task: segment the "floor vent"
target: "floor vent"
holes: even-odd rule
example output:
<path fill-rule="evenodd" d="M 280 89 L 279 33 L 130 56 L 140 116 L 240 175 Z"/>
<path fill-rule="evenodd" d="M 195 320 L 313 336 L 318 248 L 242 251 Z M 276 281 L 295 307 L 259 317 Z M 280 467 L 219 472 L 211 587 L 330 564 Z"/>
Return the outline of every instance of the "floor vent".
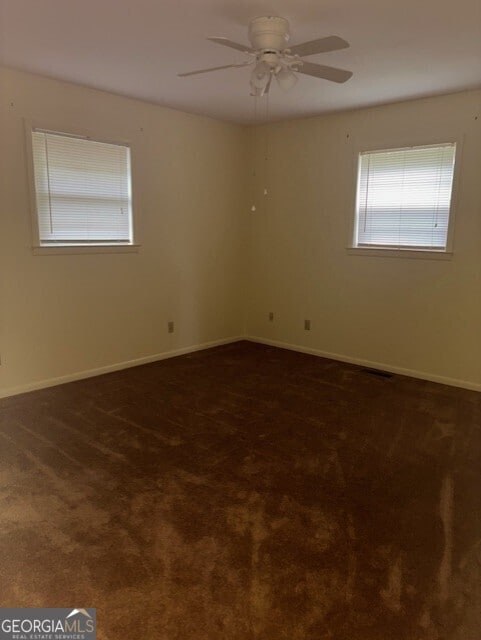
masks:
<path fill-rule="evenodd" d="M 390 379 L 392 378 L 394 374 L 381 370 L 374 369 L 368 368 L 363 368 L 360 370 L 364 373 L 375 376 L 383 378 Z"/>

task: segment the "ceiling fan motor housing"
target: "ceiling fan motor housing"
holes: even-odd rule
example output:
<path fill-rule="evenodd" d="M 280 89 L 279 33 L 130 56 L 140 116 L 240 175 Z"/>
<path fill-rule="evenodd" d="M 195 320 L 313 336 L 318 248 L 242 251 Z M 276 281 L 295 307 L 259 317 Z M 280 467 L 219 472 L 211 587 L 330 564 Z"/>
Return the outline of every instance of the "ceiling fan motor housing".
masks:
<path fill-rule="evenodd" d="M 289 38 L 289 25 L 287 19 L 280 17 L 270 17 L 263 17 L 255 18 L 250 22 L 249 29 L 249 39 L 254 50 L 274 51 L 281 51 L 285 49 Z"/>

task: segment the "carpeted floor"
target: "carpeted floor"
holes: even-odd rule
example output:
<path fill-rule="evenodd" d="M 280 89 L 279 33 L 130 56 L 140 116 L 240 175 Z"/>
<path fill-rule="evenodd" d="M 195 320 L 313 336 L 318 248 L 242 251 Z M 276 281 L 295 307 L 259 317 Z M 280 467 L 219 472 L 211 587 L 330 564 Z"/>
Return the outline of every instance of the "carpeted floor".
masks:
<path fill-rule="evenodd" d="M 481 638 L 481 394 L 396 376 L 384 378 L 350 365 L 244 342 L 0 401 L 0 606 L 97 607 L 98 640 L 476 640 Z"/>

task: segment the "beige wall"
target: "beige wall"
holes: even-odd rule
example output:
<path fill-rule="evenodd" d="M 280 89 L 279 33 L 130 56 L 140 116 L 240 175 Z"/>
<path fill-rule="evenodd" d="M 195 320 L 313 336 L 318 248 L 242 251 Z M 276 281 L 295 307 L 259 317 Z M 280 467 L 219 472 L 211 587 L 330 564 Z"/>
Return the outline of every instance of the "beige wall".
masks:
<path fill-rule="evenodd" d="M 265 163 L 266 127 L 252 132 L 253 153 L 250 164 L 257 174 L 254 198 L 258 211 L 251 217 L 250 274 L 247 333 L 262 340 L 279 342 L 355 361 L 369 361 L 394 370 L 406 370 L 428 378 L 459 382 L 481 389 L 481 91 L 474 91 L 309 119 L 273 124 L 268 128 L 269 161 Z M 349 255 L 346 250 L 354 200 L 356 150 L 357 146 L 419 144 L 454 136 L 463 141 L 460 183 L 456 206 L 453 259 L 449 261 L 391 257 L 387 258 Z M 302 330 L 305 317 L 312 321 L 311 332 Z M 274 323 L 267 322 L 269 310 L 275 313 Z M 265 184 L 270 195 L 261 196 Z"/>
<path fill-rule="evenodd" d="M 266 128 L 248 129 L 29 74 L 0 69 L 0 356 L 0 396 L 52 380 L 243 335 L 247 316 L 247 336 L 355 361 L 376 363 L 384 367 L 481 389 L 481 92 L 472 92 L 271 125 L 266 140 Z M 24 118 L 67 130 L 89 129 L 109 138 L 129 139 L 132 145 L 133 184 L 142 245 L 139 254 L 111 254 L 32 256 L 28 182 L 26 168 Z M 446 136 L 463 139 L 461 181 L 456 206 L 454 257 L 450 261 L 354 256 L 346 252 L 354 193 L 354 162 L 357 146 L 416 143 Z M 173 318 L 177 332 L 167 335 L 166 324 Z M 312 321 L 311 332 L 302 330 L 305 317 Z M 268 322 L 268 311 L 276 313 L 274 323 Z M 269 162 L 263 159 L 268 142 Z M 254 202 L 258 212 L 248 213 Z"/>
<path fill-rule="evenodd" d="M 68 84 L 5 69 L 0 70 L 1 249 L 0 346 L 0 395 L 42 381 L 241 335 L 243 331 L 243 260 L 245 252 L 245 233 L 242 200 L 244 192 L 245 132 L 239 127 Z M 112 254 L 33 256 L 31 250 L 29 192 L 26 168 L 24 117 L 63 130 L 89 129 L 111 139 L 127 139 L 132 143 L 133 187 L 143 246 L 138 254 Z M 175 320 L 176 330 L 172 336 L 167 333 L 167 320 Z"/>

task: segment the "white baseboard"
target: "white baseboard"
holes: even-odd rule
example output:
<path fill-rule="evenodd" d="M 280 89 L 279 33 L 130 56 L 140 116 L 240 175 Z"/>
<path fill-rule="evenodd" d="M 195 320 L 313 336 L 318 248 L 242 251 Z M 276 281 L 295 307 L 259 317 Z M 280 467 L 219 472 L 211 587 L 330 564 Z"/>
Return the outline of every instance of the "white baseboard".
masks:
<path fill-rule="evenodd" d="M 301 346 L 254 336 L 246 336 L 245 339 L 252 342 L 268 345 L 326 358 L 370 368 L 386 371 L 391 373 L 424 380 L 475 391 L 481 391 L 481 385 L 473 382 L 437 375 L 422 371 L 408 369 L 387 364 L 324 351 L 308 347 Z"/>
<path fill-rule="evenodd" d="M 214 347 L 232 343 L 245 339 L 244 336 L 239 336 L 221 339 L 201 344 L 181 348 L 114 364 L 92 369 L 57 377 L 34 382 L 10 388 L 0 389 L 0 398 L 8 397 L 24 393 L 96 376 L 109 373 L 150 363 Z"/>
<path fill-rule="evenodd" d="M 142 365 L 214 347 L 232 343 L 242 340 L 247 340 L 252 342 L 286 349 L 348 363 L 424 380 L 475 391 L 481 391 L 481 384 L 466 381 L 415 370 L 407 369 L 364 359 L 352 357 L 303 346 L 268 339 L 255 336 L 236 336 L 168 351 L 114 364 L 35 382 L 27 384 L 0 390 L 0 398 L 7 397 L 96 376 Z"/>

